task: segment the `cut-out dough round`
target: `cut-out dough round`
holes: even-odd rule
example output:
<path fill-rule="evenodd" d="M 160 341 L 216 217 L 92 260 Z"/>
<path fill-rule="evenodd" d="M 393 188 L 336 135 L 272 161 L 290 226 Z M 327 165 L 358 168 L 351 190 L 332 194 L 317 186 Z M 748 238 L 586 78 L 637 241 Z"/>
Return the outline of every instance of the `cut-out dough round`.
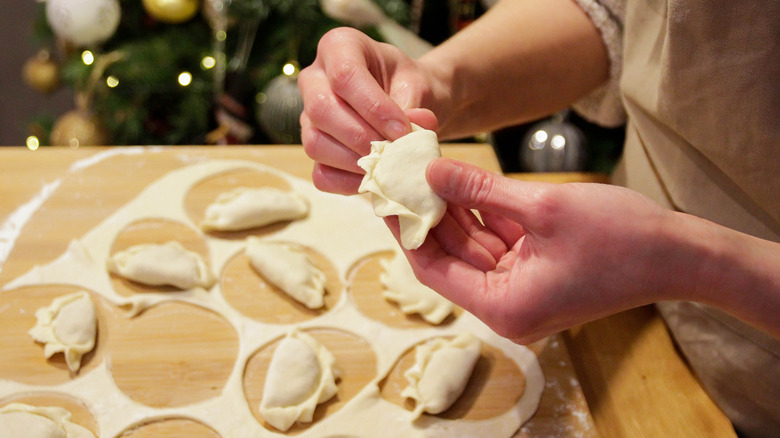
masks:
<path fill-rule="evenodd" d="M 55 407 L 63 409 L 71 414 L 70 421 L 79 425 L 90 431 L 93 435 L 98 436 L 98 425 L 95 417 L 83 401 L 74 397 L 61 392 L 39 391 L 25 392 L 0 400 L 0 408 L 15 403 L 38 407 Z"/>
<path fill-rule="evenodd" d="M 213 174 L 201 179 L 190 186 L 184 198 L 184 207 L 187 214 L 194 224 L 198 224 L 204 221 L 206 209 L 222 194 L 238 187 L 258 188 L 263 187 L 272 187 L 282 190 L 293 190 L 288 180 L 276 173 L 251 167 L 243 168 L 236 168 Z"/>
<path fill-rule="evenodd" d="M 247 241 L 246 253 L 250 260 L 251 265 L 265 278 L 297 301 L 311 309 L 321 308 L 324 304 L 324 300 L 326 276 L 320 269 L 315 266 L 307 254 L 301 249 L 288 244 L 276 242 L 267 242 L 251 236 Z"/>
<path fill-rule="evenodd" d="M 390 301 L 383 296 L 383 288 L 381 282 L 381 277 L 385 271 L 384 264 L 394 256 L 396 250 L 388 250 L 369 255 L 355 263 L 350 269 L 347 276 L 349 282 L 348 289 L 351 299 L 358 311 L 367 317 L 390 327 L 404 329 L 427 329 L 432 327 L 419 313 L 407 314 L 400 309 L 398 304 Z M 440 324 L 435 327 L 438 329 L 445 329 L 455 323 L 464 311 L 455 305 L 453 312 Z"/>
<path fill-rule="evenodd" d="M 446 210 L 446 202 L 432 191 L 427 182 L 425 175 L 428 163 L 442 156 L 436 133 L 413 125 L 412 132 L 394 141 L 372 141 L 370 154 L 359 159 L 357 164 L 367 172 L 357 190 L 361 193 L 370 192 L 374 211 L 377 216 L 383 217 L 397 215 L 399 219 L 402 246 L 407 249 L 416 249 L 423 243 L 429 230 L 439 223 Z"/>
<path fill-rule="evenodd" d="M 52 438 L 96 438 L 89 430 L 71 421 L 71 413 L 62 407 L 41 407 L 18 403 L 12 403 L 0 408 L 0 437 Z"/>
<path fill-rule="evenodd" d="M 269 424 L 282 431 L 288 430 L 296 421 L 311 422 L 317 405 L 328 400 L 339 391 L 336 384 L 337 372 L 334 367 L 336 359 L 325 347 L 309 335 L 294 328 L 278 345 L 271 360 L 263 391 L 263 396 L 260 406 L 260 413 Z"/>
<path fill-rule="evenodd" d="M 263 226 L 282 221 L 299 219 L 305 217 L 308 213 L 309 208 L 307 200 L 300 194 L 271 187 L 253 188 L 239 187 L 221 194 L 206 210 L 205 217 L 200 225 L 203 230 L 208 231 L 214 230 L 221 231 L 239 231 Z"/>
<path fill-rule="evenodd" d="M 339 417 L 344 418 L 341 409 L 350 409 L 366 388 L 376 381 L 379 371 L 377 357 L 370 342 L 352 332 L 330 328 L 319 327 L 303 330 L 329 351 L 336 358 L 334 367 L 338 369 L 339 376 L 337 381 L 338 393 L 325 402 L 318 404 L 313 415 L 313 421 L 308 423 L 296 422 L 285 433 L 289 435 L 296 435 L 312 429 L 320 430 L 323 423 L 339 422 Z M 269 432 L 269 436 L 277 431 L 265 420 L 259 409 L 263 396 L 264 384 L 277 346 L 286 338 L 283 336 L 257 349 L 248 359 L 243 370 L 243 392 L 254 419 L 263 427 L 263 432 Z M 320 432 L 316 436 L 328 435 Z M 266 436 L 261 433 L 253 436 Z"/>
<path fill-rule="evenodd" d="M 80 369 L 82 356 L 94 348 L 97 329 L 97 322 L 95 306 L 89 294 L 85 291 L 81 291 L 55 298 L 49 306 L 40 308 L 36 312 L 37 324 L 28 331 L 34 340 L 44 344 L 44 354 L 47 359 L 57 353 L 63 352 L 69 369 L 75 373 Z"/>
<path fill-rule="evenodd" d="M 116 326 L 110 336 L 108 349 L 111 378 L 118 389 L 127 397 L 146 406 L 155 407 L 184 406 L 217 397 L 222 393 L 235 366 L 239 350 L 239 337 L 234 326 L 220 314 L 200 306 L 179 302 L 165 302 L 152 307 Z"/>
<path fill-rule="evenodd" d="M 149 438 L 172 437 L 203 438 L 220 438 L 219 434 L 207 426 L 193 420 L 184 418 L 166 418 L 162 419 L 156 419 L 140 425 L 136 425 L 121 434 L 121 438 Z"/>
<path fill-rule="evenodd" d="M 176 241 L 170 241 L 164 244 L 139 244 L 114 254 L 107 262 L 107 268 L 111 272 L 136 282 L 153 286 L 171 285 L 185 291 L 196 287 L 209 288 L 214 284 L 216 278 L 200 254 L 188 250 Z"/>
<path fill-rule="evenodd" d="M 383 295 L 388 301 L 396 302 L 405 314 L 412 314 L 417 313 L 428 322 L 435 325 L 442 323 L 454 310 L 454 304 L 433 290 L 424 285 L 417 280 L 409 263 L 402 253 L 397 252 L 391 262 L 384 259 L 381 262 L 385 270 L 379 279 L 384 287 Z"/>
<path fill-rule="evenodd" d="M 243 315 L 255 321 L 263 323 L 286 325 L 299 323 L 323 316 L 337 306 L 343 295 L 345 286 L 336 267 L 325 255 L 308 247 L 301 246 L 315 264 L 326 276 L 324 302 L 324 306 L 317 309 L 311 309 L 294 299 L 267 280 L 261 278 L 244 251 L 238 253 L 226 262 L 220 273 L 220 278 L 217 286 L 228 304 Z"/>
<path fill-rule="evenodd" d="M 402 391 L 402 396 L 413 399 L 416 403 L 413 413 L 416 418 L 423 413 L 437 414 L 445 411 L 455 402 L 462 393 L 467 384 L 481 351 L 481 341 L 471 333 L 465 332 L 450 340 L 443 338 L 436 338 L 417 346 L 415 351 L 416 363 L 404 374 L 410 385 Z"/>

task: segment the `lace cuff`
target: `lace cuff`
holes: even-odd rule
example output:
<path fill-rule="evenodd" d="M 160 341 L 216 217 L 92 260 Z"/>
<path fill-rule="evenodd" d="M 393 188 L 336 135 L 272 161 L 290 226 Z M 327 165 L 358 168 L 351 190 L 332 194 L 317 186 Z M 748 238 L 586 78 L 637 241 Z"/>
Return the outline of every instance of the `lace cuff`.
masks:
<path fill-rule="evenodd" d="M 587 120 L 608 127 L 614 127 L 623 124 L 626 120 L 626 115 L 622 104 L 619 84 L 622 71 L 622 39 L 623 35 L 622 22 L 624 15 L 624 5 L 622 0 L 574 0 L 588 15 L 599 31 L 607 49 L 610 64 L 608 81 L 588 95 L 573 104 L 572 108 Z"/>

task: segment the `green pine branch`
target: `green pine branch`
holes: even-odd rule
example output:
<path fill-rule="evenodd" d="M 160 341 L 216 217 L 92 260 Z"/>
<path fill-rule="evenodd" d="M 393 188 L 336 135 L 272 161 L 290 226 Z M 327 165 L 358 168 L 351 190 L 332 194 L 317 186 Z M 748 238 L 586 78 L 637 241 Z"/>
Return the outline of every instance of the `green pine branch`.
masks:
<path fill-rule="evenodd" d="M 139 0 L 120 0 L 122 17 L 116 34 L 93 52 L 96 60 L 108 53 L 122 53 L 121 59 L 107 66 L 96 83 L 89 80 L 99 62 L 86 66 L 81 57 L 82 50 L 72 51 L 62 63 L 63 83 L 77 94 L 89 92 L 91 109 L 110 131 L 113 144 L 199 144 L 204 142 L 206 134 L 214 128 L 213 114 L 216 91 L 215 71 L 203 68 L 201 62 L 205 56 L 214 56 L 214 32 L 203 13 L 199 13 L 190 21 L 180 24 L 165 24 L 150 18 Z M 279 75 L 284 64 L 295 59 L 303 67 L 313 62 L 320 37 L 329 30 L 342 25 L 323 14 L 317 0 L 244 0 L 231 2 L 225 48 L 227 61 L 234 55 L 241 39 L 240 26 L 250 20 L 260 21 L 243 74 L 249 86 L 244 102 L 253 106 L 254 95 L 263 90 L 272 79 Z M 55 38 L 46 22 L 45 13 L 41 12 L 34 24 L 35 39 L 42 46 L 56 47 Z M 408 21 L 408 6 L 404 0 L 378 0 L 390 16 L 402 23 Z M 192 75 L 192 81 L 187 87 L 178 84 L 178 76 L 185 71 Z M 106 80 L 110 75 L 119 83 L 111 88 Z M 255 130 L 260 131 L 253 116 L 247 122 L 255 124 Z M 38 123 L 39 128 L 47 124 Z"/>

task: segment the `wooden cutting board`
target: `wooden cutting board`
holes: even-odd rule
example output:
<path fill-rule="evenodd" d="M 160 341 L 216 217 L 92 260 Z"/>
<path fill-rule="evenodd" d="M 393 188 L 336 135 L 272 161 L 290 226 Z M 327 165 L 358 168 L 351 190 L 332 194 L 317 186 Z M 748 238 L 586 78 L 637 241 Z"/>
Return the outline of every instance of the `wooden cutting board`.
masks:
<path fill-rule="evenodd" d="M 5 220 L 6 243 L 14 242 L 0 273 L 0 287 L 35 266 L 48 263 L 63 253 L 72 239 L 82 236 L 139 193 L 144 187 L 173 169 L 211 158 L 245 159 L 272 166 L 295 176 L 309 180 L 312 164 L 299 146 L 257 146 L 253 147 L 213 147 L 44 149 L 34 152 L 21 149 L 0 150 L 0 223 Z M 176 407 L 218 396 L 231 371 L 239 345 L 236 330 L 216 314 L 189 304 L 164 303 L 133 318 L 97 295 L 100 337 L 97 348 L 83 359 L 83 374 L 110 357 L 112 375 L 120 390 L 134 400 L 152 407 Z M 221 285 L 227 301 L 250 318 L 268 322 L 285 323 L 304 321 L 326 311 L 346 293 L 351 294 L 361 312 L 387 325 L 404 328 L 426 327 L 421 318 L 402 315 L 398 308 L 381 298 L 377 282 L 381 267 L 379 260 L 389 255 L 379 253 L 366 258 L 351 271 L 346 285 L 330 272 L 325 311 L 311 311 L 284 296 L 270 286 L 259 284 L 240 256 L 228 263 L 224 271 L 230 273 Z M 60 355 L 44 360 L 41 347 L 25 333 L 35 324 L 34 310 L 48 304 L 52 298 L 78 289 L 71 285 L 34 286 L 0 293 L 0 377 L 32 385 L 57 385 L 79 377 L 69 373 Z M 516 436 L 596 436 L 593 422 L 563 341 L 556 336 L 530 346 L 539 358 L 547 382 L 538 411 Z M 442 416 L 449 418 L 479 419 L 492 417 L 508 409 L 523 391 L 524 379 L 517 367 L 497 350 L 486 347 L 473 379 L 461 400 Z M 345 332 L 324 329 L 311 331 L 345 366 L 338 398 L 319 406 L 314 419 L 336 412 L 377 375 L 372 349 L 363 341 Z M 206 251 L 200 236 L 192 230 L 163 220 L 147 220 L 126 228 L 115 240 L 112 252 L 140 242 L 177 240 L 194 251 Z M 185 201 L 185 208 L 195 219 L 218 193 L 234 184 L 284 186 L 286 182 L 270 175 L 237 172 L 198 186 Z M 73 412 L 75 421 L 95 431 L 96 421 L 85 405 L 60 393 L 35 393 L 15 394 L 0 401 L 0 406 L 13 401 L 64 406 Z M 265 369 L 275 346 L 274 342 L 250 357 L 243 380 L 247 400 L 258 422 L 264 421 L 256 408 L 260 400 Z M 219 434 L 199 423 L 183 419 L 153 422 L 130 433 L 132 437 L 170 436 L 213 437 Z M 448 145 L 443 148 L 444 155 L 499 172 L 499 164 L 488 145 Z M 401 370 L 412 360 L 408 351 L 381 385 L 382 397 L 403 407 Z M 121 294 L 144 294 L 149 289 L 114 277 L 114 288 Z M 307 429 L 306 425 L 295 425 L 290 431 L 291 435 Z M 317 260 L 327 273 L 328 260 Z M 253 232 L 271 233 L 272 227 Z"/>

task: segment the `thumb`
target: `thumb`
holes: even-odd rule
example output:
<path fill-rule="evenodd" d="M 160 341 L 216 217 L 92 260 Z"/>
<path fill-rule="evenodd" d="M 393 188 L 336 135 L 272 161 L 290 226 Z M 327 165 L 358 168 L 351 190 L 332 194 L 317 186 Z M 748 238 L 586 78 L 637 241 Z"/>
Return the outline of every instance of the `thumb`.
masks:
<path fill-rule="evenodd" d="M 503 216 L 522 224 L 526 225 L 529 218 L 527 212 L 538 190 L 536 189 L 537 183 L 525 183 L 508 179 L 502 176 L 468 164 L 449 159 L 435 159 L 427 167 L 427 180 L 434 192 L 450 203 L 467 208 Z"/>

